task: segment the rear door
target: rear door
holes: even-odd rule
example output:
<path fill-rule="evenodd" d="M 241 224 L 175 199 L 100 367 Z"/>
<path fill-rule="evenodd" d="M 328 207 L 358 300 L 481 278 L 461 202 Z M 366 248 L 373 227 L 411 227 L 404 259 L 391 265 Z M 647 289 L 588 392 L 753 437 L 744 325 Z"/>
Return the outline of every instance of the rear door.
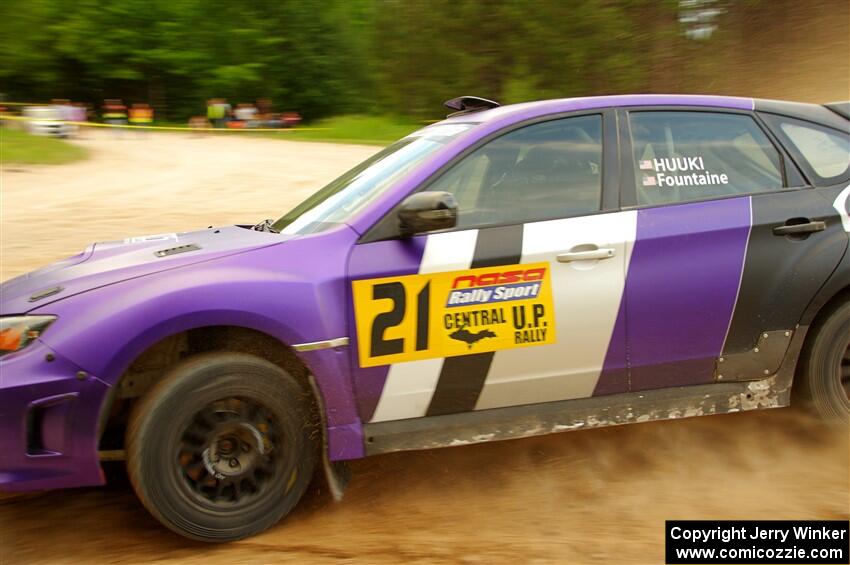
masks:
<path fill-rule="evenodd" d="M 837 265 L 848 243 L 837 209 L 810 186 L 775 139 L 751 113 L 694 109 L 647 110 L 622 112 L 627 121 L 627 168 L 624 199 L 637 210 L 636 239 L 625 287 L 631 390 L 762 378 L 776 371 L 806 306 Z"/>

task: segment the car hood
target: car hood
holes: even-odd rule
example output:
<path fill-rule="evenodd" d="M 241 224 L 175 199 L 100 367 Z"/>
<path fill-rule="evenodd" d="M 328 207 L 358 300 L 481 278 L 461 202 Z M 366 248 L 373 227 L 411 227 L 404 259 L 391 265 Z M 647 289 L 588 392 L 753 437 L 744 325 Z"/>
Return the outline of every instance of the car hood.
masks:
<path fill-rule="evenodd" d="M 283 242 L 293 236 L 256 231 L 238 225 L 190 232 L 162 234 L 129 238 L 124 240 L 94 243 L 78 254 L 0 284 L 0 315 L 20 314 L 79 293 L 126 280 Z"/>

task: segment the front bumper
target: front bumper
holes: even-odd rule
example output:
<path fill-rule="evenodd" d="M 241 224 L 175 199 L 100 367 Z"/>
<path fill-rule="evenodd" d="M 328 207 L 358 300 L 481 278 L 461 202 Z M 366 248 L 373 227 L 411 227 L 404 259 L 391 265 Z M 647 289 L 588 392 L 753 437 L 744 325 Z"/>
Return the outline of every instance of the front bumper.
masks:
<path fill-rule="evenodd" d="M 95 377 L 87 374 L 79 374 L 82 370 L 38 340 L 21 351 L 0 358 L 0 491 L 12 492 L 62 488 L 103 484 L 104 480 L 97 455 L 98 423 L 101 405 L 110 387 Z"/>

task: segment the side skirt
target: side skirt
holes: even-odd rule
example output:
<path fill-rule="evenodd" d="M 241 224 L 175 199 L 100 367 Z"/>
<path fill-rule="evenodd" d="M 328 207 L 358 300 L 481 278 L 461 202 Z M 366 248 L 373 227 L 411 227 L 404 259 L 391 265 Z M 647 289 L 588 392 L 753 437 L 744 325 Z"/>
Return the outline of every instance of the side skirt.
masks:
<path fill-rule="evenodd" d="M 679 387 L 494 409 L 395 421 L 371 423 L 364 426 L 367 455 L 408 450 L 426 449 L 534 436 L 552 433 L 625 424 L 789 406 L 793 377 L 809 326 L 799 326 L 796 330 L 780 367 L 775 374 L 759 380 Z"/>

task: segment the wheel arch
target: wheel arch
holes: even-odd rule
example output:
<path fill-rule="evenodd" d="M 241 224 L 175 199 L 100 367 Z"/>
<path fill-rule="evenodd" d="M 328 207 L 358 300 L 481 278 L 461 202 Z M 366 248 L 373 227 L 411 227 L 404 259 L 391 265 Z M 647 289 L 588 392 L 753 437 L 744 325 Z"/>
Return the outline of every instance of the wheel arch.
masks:
<path fill-rule="evenodd" d="M 831 280 L 824 286 L 809 306 L 801 322 L 800 326 L 805 328 L 806 332 L 805 339 L 796 361 L 792 375 L 791 390 L 792 402 L 796 403 L 801 401 L 805 396 L 800 391 L 804 376 L 803 372 L 813 344 L 819 329 L 834 311 L 843 304 L 850 301 L 850 283 L 843 279 L 846 284 L 835 284 L 835 275 Z"/>
<path fill-rule="evenodd" d="M 282 348 L 288 348 L 290 343 L 298 343 L 301 337 L 285 324 L 273 318 L 252 312 L 225 307 L 207 310 L 179 313 L 159 319 L 154 323 L 125 334 L 125 339 L 108 357 L 104 357 L 101 371 L 97 376 L 112 386 L 116 386 L 137 359 L 149 352 L 151 348 L 173 336 L 193 332 L 201 332 L 206 328 L 237 328 L 245 332 L 251 332 L 275 340 Z"/>
<path fill-rule="evenodd" d="M 102 450 L 123 449 L 123 434 L 127 418 L 135 402 L 163 377 L 169 367 L 191 355 L 212 351 L 229 351 L 247 353 L 266 360 L 282 368 L 292 375 L 313 400 L 314 407 L 322 423 L 322 433 L 327 434 L 326 416 L 319 409 L 326 404 L 319 387 L 311 385 L 310 368 L 289 344 L 272 334 L 248 325 L 217 324 L 213 325 L 196 325 L 170 332 L 149 331 L 142 334 L 131 344 L 124 347 L 133 353 L 116 356 L 124 359 L 122 369 L 113 380 L 111 390 L 101 407 L 99 419 L 98 440 Z"/>
<path fill-rule="evenodd" d="M 805 325 L 808 326 L 808 330 L 798 366 L 798 370 L 803 365 L 802 361 L 806 358 L 810 349 L 811 345 L 817 334 L 819 328 L 837 308 L 850 300 L 850 283 L 830 292 L 830 296 L 816 298 L 817 303 L 813 309 L 812 305 L 804 318 Z"/>
<path fill-rule="evenodd" d="M 812 330 L 821 323 L 837 308 L 842 304 L 850 300 L 850 283 L 833 293 L 831 297 L 824 301 L 811 316 L 808 321 L 808 324 Z"/>

